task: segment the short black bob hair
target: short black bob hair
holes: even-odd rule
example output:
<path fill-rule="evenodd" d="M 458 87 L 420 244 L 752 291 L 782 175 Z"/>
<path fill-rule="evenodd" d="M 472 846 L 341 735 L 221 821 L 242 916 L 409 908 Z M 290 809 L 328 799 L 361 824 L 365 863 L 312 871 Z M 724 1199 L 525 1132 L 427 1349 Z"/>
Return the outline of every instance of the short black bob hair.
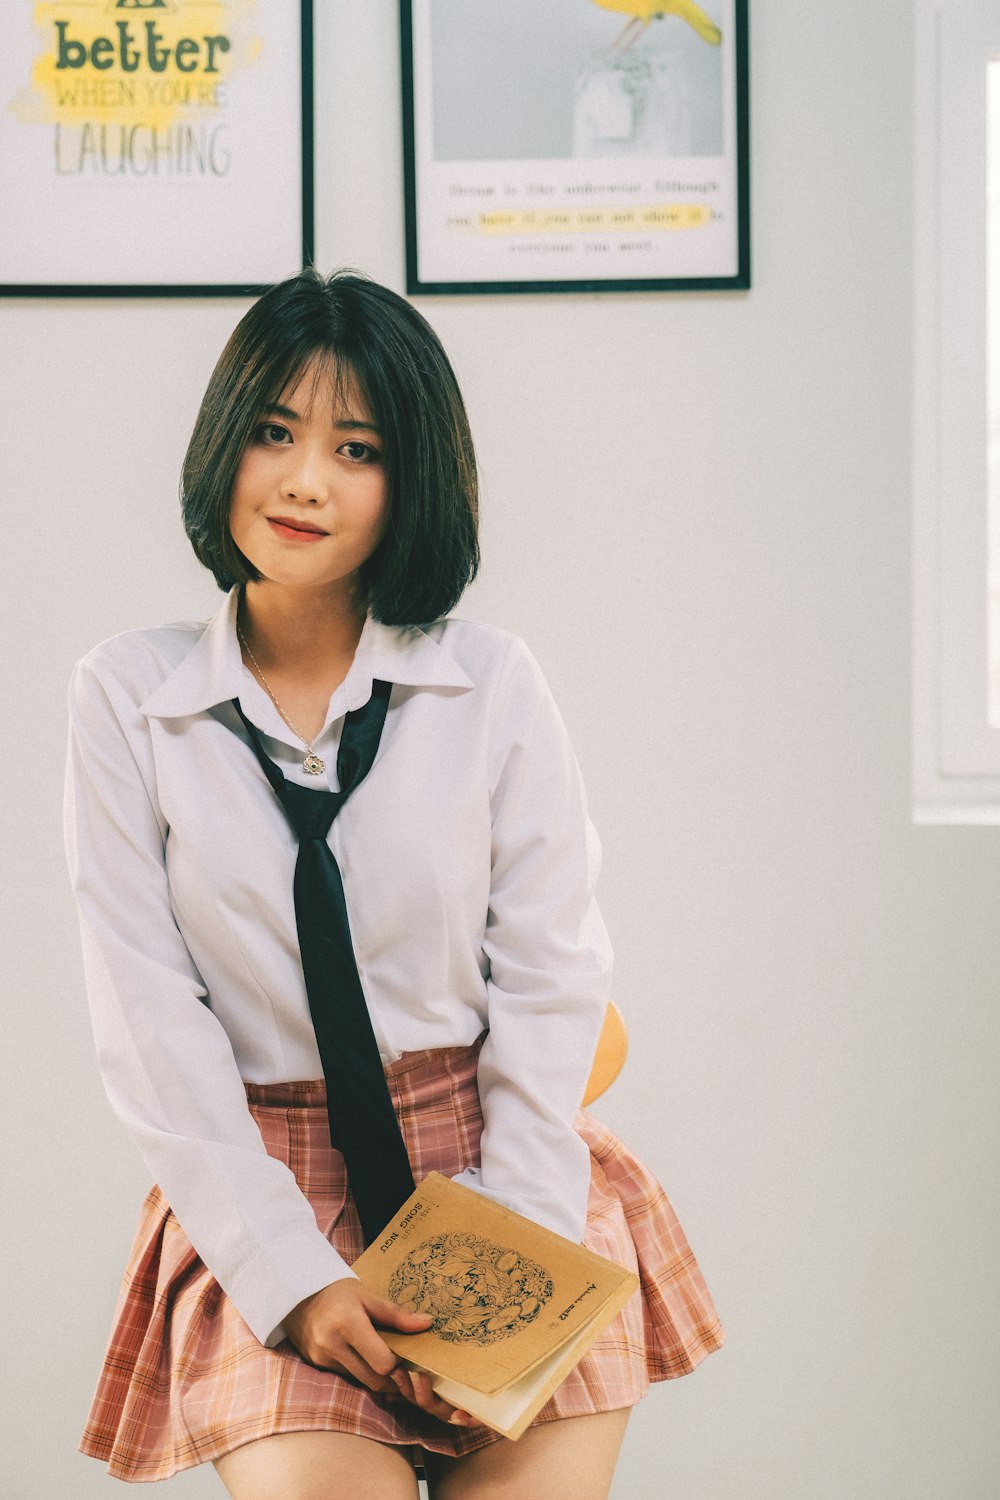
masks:
<path fill-rule="evenodd" d="M 261 418 L 317 356 L 339 388 L 353 380 L 380 432 L 387 482 L 388 518 L 380 544 L 359 571 L 368 609 L 382 624 L 411 625 L 430 622 L 449 612 L 478 571 L 478 487 L 475 454 L 464 405 L 450 362 L 430 325 L 405 299 L 355 271 L 340 271 L 325 279 L 311 267 L 269 289 L 242 318 L 230 338 L 209 381 L 183 465 L 180 497 L 185 528 L 196 554 L 224 590 L 262 577 L 233 541 L 229 525 L 231 498 L 239 462 Z"/>

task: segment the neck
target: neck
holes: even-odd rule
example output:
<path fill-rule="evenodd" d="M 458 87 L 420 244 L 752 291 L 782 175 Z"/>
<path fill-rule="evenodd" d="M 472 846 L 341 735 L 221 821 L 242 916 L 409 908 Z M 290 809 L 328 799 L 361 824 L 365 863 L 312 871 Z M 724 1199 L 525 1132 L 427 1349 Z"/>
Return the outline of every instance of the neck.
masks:
<path fill-rule="evenodd" d="M 263 668 L 286 669 L 307 675 L 314 670 L 320 671 L 331 662 L 353 658 L 366 619 L 366 608 L 355 596 L 325 588 L 291 588 L 265 581 L 245 584 L 238 606 L 237 624 Z"/>

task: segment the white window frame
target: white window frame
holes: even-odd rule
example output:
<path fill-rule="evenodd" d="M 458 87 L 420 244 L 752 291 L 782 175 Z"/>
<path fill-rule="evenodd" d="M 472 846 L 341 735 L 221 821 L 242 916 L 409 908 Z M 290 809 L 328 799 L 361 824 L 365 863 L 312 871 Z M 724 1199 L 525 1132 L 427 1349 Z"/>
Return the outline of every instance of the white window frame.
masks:
<path fill-rule="evenodd" d="M 1000 58 L 1000 3 L 996 0 L 916 0 L 916 91 L 914 341 L 914 477 L 913 813 L 916 823 L 1000 823 L 1000 728 L 989 724 L 986 233 L 986 81 L 988 61 Z"/>

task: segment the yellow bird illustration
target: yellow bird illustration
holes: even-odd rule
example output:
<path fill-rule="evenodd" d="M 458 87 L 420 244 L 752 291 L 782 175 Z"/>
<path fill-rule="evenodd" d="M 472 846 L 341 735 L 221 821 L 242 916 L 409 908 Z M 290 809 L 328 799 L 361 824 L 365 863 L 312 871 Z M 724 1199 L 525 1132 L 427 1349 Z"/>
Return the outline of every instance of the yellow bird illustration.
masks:
<path fill-rule="evenodd" d="M 694 0 L 593 0 L 596 4 L 605 9 L 632 17 L 612 47 L 624 50 L 631 46 L 654 19 L 661 19 L 668 15 L 673 15 L 687 22 L 707 43 L 718 45 L 721 41 L 721 32 L 718 27 Z"/>

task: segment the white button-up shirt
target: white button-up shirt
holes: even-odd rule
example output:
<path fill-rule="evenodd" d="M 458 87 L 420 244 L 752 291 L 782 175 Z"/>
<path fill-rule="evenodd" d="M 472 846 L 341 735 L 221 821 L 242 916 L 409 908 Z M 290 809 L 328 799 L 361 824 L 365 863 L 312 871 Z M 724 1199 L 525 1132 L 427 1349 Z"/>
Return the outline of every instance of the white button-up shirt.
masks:
<path fill-rule="evenodd" d="M 247 1104 L 243 1080 L 266 1083 L 322 1077 L 301 967 L 293 902 L 296 838 L 256 759 L 232 701 L 236 696 L 286 778 L 336 791 L 336 756 L 344 715 L 367 702 L 375 677 L 394 683 L 376 761 L 335 819 L 328 838 L 342 874 L 359 972 L 383 1061 L 420 1049 L 467 1045 L 488 1028 L 477 1071 L 485 1121 L 481 1166 L 457 1179 L 573 1239 L 582 1237 L 589 1180 L 589 1153 L 573 1129 L 609 995 L 612 952 L 594 897 L 600 854 L 571 744 L 539 667 L 521 639 L 491 626 L 450 618 L 425 627 L 387 627 L 368 616 L 348 676 L 332 695 L 323 730 L 313 743 L 328 770 L 317 778 L 302 770 L 304 751 L 242 661 L 236 630 L 237 587 L 210 621 L 127 632 L 100 644 L 75 666 L 70 688 L 70 734 L 65 806 L 68 861 L 80 915 L 85 972 L 100 1063 L 109 1096 L 196 1250 L 262 1343 L 283 1338 L 282 1319 L 301 1299 L 351 1271 L 322 1234 L 288 1167 L 267 1154 Z"/>

